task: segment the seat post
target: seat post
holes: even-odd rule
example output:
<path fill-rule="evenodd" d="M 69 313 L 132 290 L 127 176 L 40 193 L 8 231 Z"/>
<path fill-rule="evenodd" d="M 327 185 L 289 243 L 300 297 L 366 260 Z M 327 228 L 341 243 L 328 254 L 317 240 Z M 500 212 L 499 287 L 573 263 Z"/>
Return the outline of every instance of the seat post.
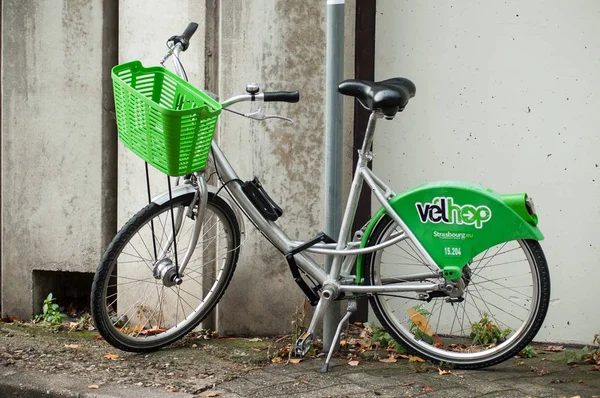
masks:
<path fill-rule="evenodd" d="M 358 166 L 364 166 L 371 160 L 371 156 L 369 154 L 373 139 L 374 133 L 375 128 L 377 120 L 383 117 L 382 113 L 377 111 L 373 111 L 370 115 L 365 134 L 362 147 L 359 151 L 359 155 Z"/>

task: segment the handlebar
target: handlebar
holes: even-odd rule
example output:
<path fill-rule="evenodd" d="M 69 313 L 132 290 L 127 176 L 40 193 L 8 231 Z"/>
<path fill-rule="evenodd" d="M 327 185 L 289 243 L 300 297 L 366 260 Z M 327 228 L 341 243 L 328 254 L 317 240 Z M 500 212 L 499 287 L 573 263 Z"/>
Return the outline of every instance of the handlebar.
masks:
<path fill-rule="evenodd" d="M 280 102 L 297 103 L 299 100 L 299 91 L 265 92 L 259 93 L 259 88 L 254 86 L 249 89 L 247 88 L 248 94 L 239 95 L 231 98 L 221 103 L 222 107 L 226 108 L 236 103 L 246 101 L 252 101 L 261 100 L 265 102 Z M 199 27 L 197 23 L 191 22 L 181 35 L 173 36 L 168 39 L 168 43 L 173 43 L 169 46 L 169 50 L 160 61 L 160 64 L 164 66 L 164 62 L 173 55 L 173 60 L 174 66 L 178 75 L 186 80 L 187 78 L 179 57 L 179 53 L 187 50 L 191 38 Z M 271 118 L 281 118 L 287 120 L 287 118 L 275 115 L 264 115 L 263 111 L 247 114 L 241 114 L 244 116 L 255 119 L 260 120 Z"/>
<path fill-rule="evenodd" d="M 299 100 L 299 92 L 297 91 L 290 92 L 286 91 L 287 92 L 264 92 L 264 102 L 280 102 L 297 103 Z"/>
<path fill-rule="evenodd" d="M 181 44 L 182 51 L 186 51 L 189 45 L 189 41 L 196 31 L 198 27 L 198 23 L 191 22 L 182 34 L 178 36 L 173 36 L 168 40 L 176 44 Z"/>

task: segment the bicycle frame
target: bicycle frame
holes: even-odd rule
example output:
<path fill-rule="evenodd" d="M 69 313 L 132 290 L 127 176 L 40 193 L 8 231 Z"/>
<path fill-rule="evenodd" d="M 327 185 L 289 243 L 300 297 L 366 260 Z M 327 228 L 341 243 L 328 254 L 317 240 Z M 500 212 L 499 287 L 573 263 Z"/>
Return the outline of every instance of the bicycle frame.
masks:
<path fill-rule="evenodd" d="M 371 112 L 356 167 L 340 230 L 337 237 L 337 244 L 318 243 L 295 255 L 298 267 L 322 286 L 328 285 L 333 287 L 334 294 L 343 293 L 419 292 L 436 291 L 442 289 L 444 285 L 437 283 L 405 283 L 414 280 L 421 281 L 426 278 L 437 278 L 441 276 L 440 268 L 398 214 L 393 209 L 387 201 L 396 194 L 366 166 L 373 156 L 370 150 L 377 120 L 384 117 L 381 112 Z M 358 255 L 371 253 L 409 238 L 432 272 L 402 275 L 391 278 L 392 281 L 403 280 L 403 284 L 385 285 L 365 285 L 357 284 L 355 280 L 349 277 L 354 258 Z M 229 181 L 239 181 L 239 177 L 214 139 L 210 147 L 216 170 L 224 184 L 224 188 L 257 228 L 281 253 L 285 254 L 306 243 L 293 240 L 274 222 L 265 219 L 249 200 L 238 184 L 228 184 Z M 364 248 L 356 248 L 359 244 L 356 239 L 360 233 L 356 233 L 353 241 L 349 241 L 350 231 L 356 212 L 359 196 L 363 186 L 363 181 L 367 184 L 388 214 L 401 228 L 403 232 L 396 235 L 391 239 L 378 245 Z M 200 200 L 199 208 L 192 238 L 179 269 L 180 276 L 184 275 L 185 268 L 192 254 L 200 233 L 208 190 L 203 172 L 194 173 L 198 181 L 195 198 L 190 207 L 190 212 L 196 201 Z M 161 66 L 172 53 L 174 66 L 178 75 L 187 80 L 185 73 L 179 61 L 181 47 L 178 43 L 160 60 Z M 306 253 L 309 252 L 334 256 L 329 274 Z M 264 99 L 264 93 L 239 95 L 222 102 L 223 109 L 238 102 Z M 172 244 L 181 224 L 184 211 L 179 211 L 174 221 L 174 231 L 157 260 L 164 257 Z"/>
<path fill-rule="evenodd" d="M 304 251 L 296 255 L 299 268 L 313 278 L 320 284 L 330 283 L 337 284 L 342 276 L 342 283 L 338 284 L 339 292 L 364 293 L 420 291 L 440 290 L 438 284 L 432 283 L 404 284 L 392 286 L 363 286 L 355 284 L 353 280 L 348 279 L 353 258 L 357 255 L 371 253 L 406 239 L 410 239 L 428 264 L 435 269 L 439 269 L 433 260 L 401 219 L 388 204 L 387 200 L 396 194 L 380 180 L 366 165 L 373 156 L 368 150 L 372 141 L 376 120 L 384 116 L 375 112 L 370 117 L 363 144 L 359 157 L 337 242 L 332 244 L 320 243 L 309 248 L 305 251 L 334 256 L 331 270 L 328 274 L 309 256 Z M 357 249 L 358 242 L 349 242 L 350 230 L 355 213 L 363 181 L 371 188 L 377 199 L 404 231 L 388 241 L 372 247 Z M 224 187 L 246 213 L 252 222 L 259 230 L 280 252 L 284 254 L 305 243 L 290 239 L 276 223 L 265 219 L 249 200 L 238 184 L 228 184 Z M 217 171 L 224 183 L 239 179 L 235 171 L 215 141 L 212 142 L 212 154 Z M 400 276 L 405 281 L 439 277 L 439 272 L 424 273 Z M 342 261 L 345 257 L 349 259 L 342 266 Z"/>

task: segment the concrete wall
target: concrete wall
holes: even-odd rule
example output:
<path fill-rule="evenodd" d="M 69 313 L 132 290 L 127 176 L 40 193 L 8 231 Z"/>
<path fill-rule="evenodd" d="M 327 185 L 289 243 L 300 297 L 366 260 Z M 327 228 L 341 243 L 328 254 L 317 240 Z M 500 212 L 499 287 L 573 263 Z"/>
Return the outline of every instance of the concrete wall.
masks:
<path fill-rule="evenodd" d="M 381 123 L 375 139 L 375 171 L 399 191 L 423 182 L 444 179 L 459 179 L 481 184 L 503 193 L 527 191 L 535 200 L 540 217 L 540 227 L 547 238 L 542 244 L 549 263 L 552 280 L 552 300 L 547 319 L 536 339 L 588 343 L 598 330 L 598 322 L 589 320 L 597 311 L 595 298 L 600 271 L 598 264 L 600 252 L 595 233 L 600 220 L 600 206 L 597 199 L 600 181 L 599 135 L 600 77 L 598 73 L 600 42 L 600 2 L 579 0 L 570 2 L 550 0 L 534 2 L 512 1 L 438 1 L 378 0 L 377 8 L 376 78 L 406 76 L 416 83 L 417 95 L 396 121 Z"/>
<path fill-rule="evenodd" d="M 104 60 L 111 45 L 106 40 L 111 22 L 104 19 L 109 1 L 90 1 L 60 0 L 49 2 L 4 0 L 2 4 L 2 248 L 2 312 L 28 318 L 34 310 L 32 270 L 94 272 L 108 232 L 102 214 L 110 214 L 111 194 L 104 178 L 111 173 L 102 166 L 111 157 L 102 155 L 110 139 L 105 141 L 107 104 L 103 102 L 107 94 L 103 87 Z"/>
<path fill-rule="evenodd" d="M 221 2 L 219 94 L 226 97 L 243 92 L 247 83 L 258 82 L 264 91 L 299 90 L 302 94 L 298 104 L 266 104 L 267 113 L 280 114 L 294 119 L 295 124 L 272 120 L 257 122 L 224 113 L 217 140 L 244 181 L 258 175 L 270 196 L 285 210 L 279 225 L 294 239 L 309 239 L 324 229 L 324 139 L 326 2 L 318 0 L 304 1 L 245 1 L 230 0 Z M 247 223 L 248 238 L 244 245 L 236 274 L 219 308 L 219 330 L 225 333 L 266 334 L 290 332 L 292 315 L 303 303 L 303 295 L 293 280 L 283 256 Z M 346 125 L 345 157 L 346 183 L 352 169 L 349 163 L 352 148 L 351 133 L 352 121 L 350 116 Z M 348 43 L 354 43 L 354 1 L 346 5 L 346 35 Z M 346 74 L 352 78 L 353 51 L 346 46 Z M 241 104 L 237 110 L 250 111 L 250 104 Z"/>

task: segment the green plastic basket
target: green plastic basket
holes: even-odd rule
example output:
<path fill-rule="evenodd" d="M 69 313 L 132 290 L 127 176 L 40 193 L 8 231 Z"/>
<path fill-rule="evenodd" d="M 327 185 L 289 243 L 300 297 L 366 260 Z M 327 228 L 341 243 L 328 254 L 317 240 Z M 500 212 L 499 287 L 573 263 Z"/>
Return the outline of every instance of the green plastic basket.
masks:
<path fill-rule="evenodd" d="M 221 105 L 209 96 L 165 68 L 159 67 L 144 68 L 139 60 L 115 66 L 112 70 L 112 74 L 118 131 L 120 140 L 132 151 L 154 167 L 170 176 L 179 176 L 202 170 L 206 167 L 211 144 L 218 117 L 221 111 Z"/>

